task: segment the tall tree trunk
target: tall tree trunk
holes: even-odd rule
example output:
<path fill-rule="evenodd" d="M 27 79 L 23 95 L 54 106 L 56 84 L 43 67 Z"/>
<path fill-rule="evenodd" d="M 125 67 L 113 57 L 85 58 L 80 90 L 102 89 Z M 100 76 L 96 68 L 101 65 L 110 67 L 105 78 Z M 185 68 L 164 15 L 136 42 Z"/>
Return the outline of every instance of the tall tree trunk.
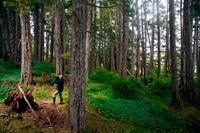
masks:
<path fill-rule="evenodd" d="M 186 91 L 186 71 L 185 56 L 185 50 L 183 34 L 183 0 L 181 0 L 180 5 L 180 26 L 181 32 L 180 36 L 181 40 L 181 78 L 180 85 L 183 90 Z"/>
<path fill-rule="evenodd" d="M 61 52 L 62 54 L 66 52 L 67 52 L 66 49 L 65 34 L 65 0 L 62 0 L 62 20 L 61 35 Z M 61 61 L 62 65 L 61 63 L 62 67 L 61 65 L 62 69 L 61 71 L 63 72 L 60 72 L 64 75 L 65 74 L 66 64 L 66 59 L 62 58 L 61 57 Z"/>
<path fill-rule="evenodd" d="M 39 37 L 39 20 L 38 22 L 39 14 L 39 5 L 40 4 L 36 3 L 34 11 L 34 59 L 37 60 L 38 60 L 38 51 Z"/>
<path fill-rule="evenodd" d="M 123 41 L 123 29 L 122 31 L 123 27 L 122 24 L 123 26 L 123 16 L 122 12 L 123 12 L 122 6 L 119 6 L 119 41 L 120 39 L 119 43 L 120 41 L 119 46 L 119 55 L 118 53 L 119 57 L 119 61 L 118 66 L 119 66 L 118 73 L 120 76 L 122 73 L 122 58 L 123 60 L 122 55 L 123 45 L 122 47 L 123 43 L 122 45 Z M 118 0 L 120 5 L 121 5 L 121 1 L 119 0 Z"/>
<path fill-rule="evenodd" d="M 141 44 L 142 52 L 141 57 L 142 55 L 141 62 L 141 74 L 139 75 L 143 76 L 144 70 L 144 62 L 145 58 L 144 55 L 145 51 L 144 44 L 144 20 L 143 16 L 144 12 L 143 13 L 144 5 L 143 7 L 144 3 L 143 0 L 140 2 L 142 3 L 141 6 L 141 33 L 142 31 L 141 38 Z"/>
<path fill-rule="evenodd" d="M 60 21 L 59 6 L 59 0 L 54 0 L 54 6 L 55 20 L 54 19 L 55 23 L 54 36 L 54 45 L 55 49 L 56 65 L 56 75 L 62 74 L 63 75 L 62 71 L 61 60 L 60 53 L 61 55 L 61 47 L 60 42 L 61 44 L 60 35 L 61 35 L 60 32 Z"/>
<path fill-rule="evenodd" d="M 110 23 L 111 30 L 110 34 L 110 38 L 111 52 L 111 58 L 110 56 L 111 60 L 111 70 L 115 71 L 113 70 L 115 70 L 115 65 L 114 52 L 114 45 L 112 41 L 112 12 L 111 9 L 109 13 Z"/>
<path fill-rule="evenodd" d="M 50 52 L 50 61 L 53 62 L 54 52 L 54 34 L 55 24 L 54 19 L 55 21 L 55 12 L 53 11 L 52 17 L 51 28 L 51 32 L 52 30 L 51 35 L 51 39 Z"/>
<path fill-rule="evenodd" d="M 161 77 L 160 76 L 161 66 L 161 61 L 160 46 L 160 9 L 159 11 L 160 7 L 160 3 L 159 0 L 157 0 L 157 28 L 158 42 L 158 63 L 157 78 Z"/>
<path fill-rule="evenodd" d="M 42 61 L 40 62 L 44 61 L 44 25 L 45 17 L 44 4 L 42 4 L 41 8 L 41 12 L 40 27 L 40 39 L 39 43 L 40 41 L 39 48 L 40 46 L 39 51 L 39 61 Z"/>
<path fill-rule="evenodd" d="M 30 18 L 29 13 L 21 12 L 20 16 L 21 32 L 21 84 L 31 84 L 33 80 L 32 77 L 32 46 L 31 41 L 30 24 Z"/>
<path fill-rule="evenodd" d="M 50 35 L 47 31 L 46 34 L 46 61 L 50 60 L 49 59 L 49 43 Z"/>
<path fill-rule="evenodd" d="M 154 69 L 154 40 L 155 36 L 154 38 L 155 30 L 155 0 L 153 0 L 153 12 L 152 25 L 152 39 L 150 49 L 151 53 L 150 51 L 150 69 Z"/>
<path fill-rule="evenodd" d="M 18 28 L 19 24 L 19 12 L 17 11 L 15 11 L 15 34 L 14 32 L 15 36 L 15 40 L 14 43 L 15 41 L 14 48 L 14 60 L 15 62 L 18 61 L 18 45 L 19 41 L 17 40 L 19 40 L 18 36 L 19 26 Z"/>
<path fill-rule="evenodd" d="M 85 113 L 86 107 L 86 103 L 85 82 L 85 63 L 86 33 L 86 25 L 87 7 L 86 5 L 87 1 L 73 0 L 72 3 L 72 13 L 73 11 L 72 18 L 72 48 L 71 55 L 72 67 L 70 78 L 69 100 L 69 115 L 70 125 L 72 132 L 76 133 L 79 132 L 85 132 L 86 128 L 86 117 Z"/>
<path fill-rule="evenodd" d="M 129 44 L 128 46 L 129 35 L 129 31 L 128 18 L 128 8 L 129 4 L 128 1 L 124 0 L 123 1 L 123 52 L 122 50 L 123 54 L 122 63 L 123 63 L 122 68 L 122 77 L 125 81 L 127 78 L 127 60 L 128 48 Z"/>
<path fill-rule="evenodd" d="M 197 69 L 198 83 L 199 86 L 197 87 L 199 88 L 198 91 L 198 102 L 200 105 L 200 44 L 198 40 L 200 38 L 197 38 L 196 42 L 197 48 Z M 200 29 L 197 25 L 197 37 L 199 36 L 200 30 L 198 29 Z M 199 20 L 199 19 L 197 16 L 195 21 L 198 22 Z"/>
<path fill-rule="evenodd" d="M 137 41 L 136 56 L 136 79 L 138 82 L 139 78 L 139 69 L 140 55 L 140 40 L 141 42 L 140 35 L 140 26 L 139 13 L 138 4 L 138 0 L 136 0 L 136 9 L 137 23 Z"/>
<path fill-rule="evenodd" d="M 194 86 L 194 72 L 193 67 L 192 50 L 192 24 L 191 7 L 191 0 L 184 0 L 184 16 L 183 20 L 184 24 L 184 40 L 185 50 L 186 68 L 186 92 L 188 99 L 191 104 L 194 104 L 196 100 L 196 98 Z"/>
<path fill-rule="evenodd" d="M 10 11 L 11 10 L 7 9 L 7 13 L 6 17 L 7 21 L 6 30 L 6 52 L 8 56 L 9 59 L 13 58 L 12 57 L 11 44 L 12 46 L 11 42 L 12 44 L 11 37 L 11 24 Z"/>
<path fill-rule="evenodd" d="M 145 20 L 145 32 L 144 45 L 144 77 L 146 80 L 147 74 L 147 65 L 146 67 L 147 63 L 146 58 L 146 54 L 147 40 L 147 10 L 146 12 L 147 5 L 146 7 L 147 1 L 145 0 L 144 9 L 144 13 L 145 17 L 144 22 Z"/>
<path fill-rule="evenodd" d="M 118 40 L 119 36 L 119 15 L 118 11 L 119 7 L 115 7 L 115 41 L 116 53 L 115 51 L 116 57 L 116 63 L 115 61 L 116 68 L 117 73 L 119 70 L 119 38 Z"/>
<path fill-rule="evenodd" d="M 134 40 L 135 42 L 134 38 L 135 30 L 134 32 L 135 22 L 135 12 L 132 17 L 132 28 L 131 41 L 132 45 L 131 43 L 131 72 L 133 76 L 135 72 L 135 61 L 134 46 Z M 132 3 L 132 7 L 134 10 L 134 0 L 132 1 L 133 5 Z"/>
<path fill-rule="evenodd" d="M 174 0 L 169 0 L 169 4 L 170 18 L 170 44 L 171 60 L 171 68 L 172 74 L 171 74 L 172 90 L 172 105 L 180 105 L 180 97 L 178 89 L 178 85 L 177 70 L 177 58 L 176 51 L 175 34 L 175 19 L 174 4 Z"/>
<path fill-rule="evenodd" d="M 92 7 L 91 6 L 87 6 L 87 11 L 88 9 L 87 16 L 87 25 L 86 40 L 86 48 L 85 53 L 86 51 L 85 56 L 85 67 L 86 73 L 85 71 L 86 77 L 87 80 L 88 78 L 88 71 L 89 67 L 88 69 L 89 61 L 88 63 L 89 57 L 89 48 L 91 39 L 90 34 L 91 34 L 90 31 L 91 33 L 91 28 L 92 14 Z M 92 3 L 94 1 L 92 0 L 87 0 L 88 3 Z"/>
<path fill-rule="evenodd" d="M 169 71 L 169 30 L 168 17 L 168 11 L 169 13 L 168 6 L 168 1 L 167 4 L 167 14 L 166 27 L 166 43 L 165 56 L 165 63 L 164 70 L 167 74 Z"/>
<path fill-rule="evenodd" d="M 96 35 L 97 31 L 96 26 L 97 22 L 96 24 L 97 17 L 97 13 L 96 6 L 94 8 L 94 29 L 93 40 L 91 46 L 90 62 L 90 66 L 92 69 L 93 71 L 96 67 Z M 94 0 L 94 4 L 96 5 L 96 0 Z"/>

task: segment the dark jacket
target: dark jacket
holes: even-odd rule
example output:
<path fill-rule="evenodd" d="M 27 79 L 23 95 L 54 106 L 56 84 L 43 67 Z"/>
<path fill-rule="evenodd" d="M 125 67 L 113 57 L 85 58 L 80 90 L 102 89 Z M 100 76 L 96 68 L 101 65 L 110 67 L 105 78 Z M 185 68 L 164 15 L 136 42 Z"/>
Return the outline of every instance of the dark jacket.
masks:
<path fill-rule="evenodd" d="M 57 90 L 62 92 L 64 88 L 64 80 L 62 79 L 55 79 L 57 80 L 53 80 L 50 84 L 50 85 L 54 85 L 55 83 L 58 84 L 57 89 Z"/>

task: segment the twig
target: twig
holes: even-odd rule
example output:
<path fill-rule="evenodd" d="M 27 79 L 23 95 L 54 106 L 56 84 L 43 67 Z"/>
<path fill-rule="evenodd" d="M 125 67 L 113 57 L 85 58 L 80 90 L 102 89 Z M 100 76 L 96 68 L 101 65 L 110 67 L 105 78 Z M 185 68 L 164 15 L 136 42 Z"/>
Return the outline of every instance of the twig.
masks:
<path fill-rule="evenodd" d="M 47 117 L 47 119 L 50 124 L 51 127 L 52 125 L 52 123 L 49 117 Z"/>
<path fill-rule="evenodd" d="M 17 116 L 4 113 L 2 114 L 0 114 L 0 117 L 11 117 L 19 119 L 23 119 L 23 117 L 21 116 Z"/>
<path fill-rule="evenodd" d="M 97 118 L 102 119 L 100 120 L 105 120 L 105 119 L 100 117 L 86 109 L 86 111 Z"/>
<path fill-rule="evenodd" d="M 128 71 L 130 70 L 126 69 L 129 75 L 133 77 L 135 77 Z"/>

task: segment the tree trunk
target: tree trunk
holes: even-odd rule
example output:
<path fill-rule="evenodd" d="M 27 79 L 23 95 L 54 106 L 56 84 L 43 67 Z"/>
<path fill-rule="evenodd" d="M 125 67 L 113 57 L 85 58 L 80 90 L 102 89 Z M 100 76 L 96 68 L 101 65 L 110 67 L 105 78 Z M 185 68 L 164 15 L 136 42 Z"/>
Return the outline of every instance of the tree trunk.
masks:
<path fill-rule="evenodd" d="M 154 37 L 155 39 L 154 35 L 155 31 L 154 32 L 155 28 L 155 0 L 153 0 L 153 12 L 152 25 L 152 39 L 150 49 L 151 53 L 150 51 L 150 69 L 154 69 Z"/>
<path fill-rule="evenodd" d="M 31 84 L 33 80 L 32 77 L 32 46 L 31 41 L 30 24 L 30 18 L 29 13 L 21 12 L 20 18 L 21 30 L 21 84 Z"/>
<path fill-rule="evenodd" d="M 94 8 L 94 29 L 93 40 L 91 46 L 90 62 L 90 66 L 92 69 L 93 71 L 96 67 L 96 34 L 97 32 L 96 27 L 96 23 L 97 15 L 96 6 Z M 97 0 L 94 0 L 94 4 L 96 5 L 96 1 Z"/>
<path fill-rule="evenodd" d="M 123 48 L 122 50 L 123 46 L 122 47 L 123 43 L 122 45 L 123 41 L 123 29 L 122 31 L 123 25 L 122 27 L 123 23 L 123 16 L 122 11 L 123 13 L 122 6 L 119 6 L 119 41 L 120 39 L 119 44 L 119 55 L 118 53 L 119 57 L 119 61 L 118 66 L 119 66 L 118 73 L 120 76 L 122 73 L 122 58 L 123 60 L 122 56 L 122 52 Z M 118 0 L 120 5 L 121 5 L 121 1 L 119 0 Z"/>
<path fill-rule="evenodd" d="M 62 70 L 62 66 L 60 54 L 61 54 L 61 43 L 60 36 L 61 38 L 60 34 L 61 36 L 60 31 L 60 21 L 59 6 L 59 0 L 54 0 L 54 7 L 55 19 L 54 23 L 55 22 L 54 37 L 54 45 L 55 49 L 56 65 L 56 75 L 60 75 L 61 73 L 63 76 Z"/>
<path fill-rule="evenodd" d="M 115 39 L 116 53 L 115 52 L 116 56 L 116 64 L 115 62 L 117 73 L 119 70 L 119 38 L 118 40 L 119 36 L 119 17 L 118 19 L 119 15 L 118 10 L 119 7 L 115 7 Z"/>
<path fill-rule="evenodd" d="M 183 90 L 186 91 L 186 71 L 185 56 L 185 48 L 184 44 L 183 40 L 184 42 L 183 33 L 183 3 L 182 1 L 184 0 L 181 0 L 180 7 L 180 23 L 181 35 L 180 33 L 181 41 L 181 78 L 180 85 Z"/>
<path fill-rule="evenodd" d="M 67 52 L 66 49 L 65 34 L 65 0 L 62 0 L 62 25 L 61 32 L 62 30 L 61 34 L 62 38 L 61 39 L 62 43 L 61 41 L 61 48 L 62 46 L 61 51 L 62 54 L 66 52 Z M 61 57 L 61 61 L 62 65 L 61 63 L 62 67 L 61 65 L 62 69 L 61 71 L 63 72 L 60 72 L 64 75 L 65 75 L 66 63 L 66 59 L 62 58 Z"/>
<path fill-rule="evenodd" d="M 166 43 L 165 56 L 165 63 L 164 70 L 167 74 L 169 71 L 169 30 L 168 17 L 168 11 L 169 13 L 168 7 L 168 3 L 167 6 L 167 14 L 166 27 Z"/>
<path fill-rule="evenodd" d="M 193 67 L 192 50 L 192 24 L 191 7 L 191 0 L 184 0 L 184 20 L 183 18 L 184 26 L 184 40 L 185 50 L 186 68 L 186 92 L 188 99 L 191 104 L 194 104 L 196 100 L 196 98 L 194 86 L 194 72 Z"/>
<path fill-rule="evenodd" d="M 157 78 L 161 77 L 160 76 L 161 66 L 161 61 L 160 46 L 160 14 L 159 7 L 160 9 L 160 4 L 159 0 L 157 0 L 157 28 L 158 42 L 158 63 Z"/>
<path fill-rule="evenodd" d="M 15 36 L 15 40 L 14 43 L 15 41 L 14 48 L 14 61 L 17 62 L 18 60 L 18 43 L 19 43 L 18 39 L 19 39 L 18 35 L 19 27 L 18 28 L 19 24 L 19 12 L 17 11 L 15 11 L 15 34 L 14 32 Z"/>
<path fill-rule="evenodd" d="M 55 24 L 54 19 L 55 21 L 55 12 L 53 11 L 52 17 L 52 21 L 51 26 L 52 24 L 51 29 L 52 33 L 51 34 L 51 39 L 50 52 L 50 61 L 53 62 L 54 52 L 54 34 Z"/>
<path fill-rule="evenodd" d="M 135 30 L 134 32 L 135 22 L 135 12 L 132 17 L 132 28 L 131 41 L 132 45 L 131 46 L 131 72 L 133 76 L 135 72 L 135 61 L 134 46 L 134 40 L 135 42 L 134 38 Z M 134 0 L 132 1 L 133 5 L 132 3 L 132 7 L 134 10 Z"/>
<path fill-rule="evenodd" d="M 127 60 L 128 48 L 129 32 L 128 17 L 128 8 L 129 4 L 128 1 L 124 0 L 123 1 L 123 49 L 122 54 L 123 52 L 122 57 L 122 65 L 123 63 L 122 68 L 122 77 L 125 81 L 127 78 Z"/>
<path fill-rule="evenodd" d="M 89 67 L 88 69 L 89 61 L 88 63 L 89 57 L 89 48 L 91 39 L 90 35 L 91 35 L 90 31 L 91 33 L 91 28 L 92 14 L 92 7 L 91 6 L 87 6 L 87 11 L 88 9 L 87 16 L 87 25 L 86 40 L 86 46 L 85 61 L 85 67 L 86 73 L 85 71 L 86 77 L 87 80 L 88 78 L 88 71 Z M 88 3 L 92 3 L 94 1 L 92 0 L 87 0 Z"/>
<path fill-rule="evenodd" d="M 115 71 L 113 70 L 115 70 L 115 65 L 114 52 L 114 45 L 112 41 L 112 13 L 111 9 L 109 13 L 110 23 L 110 28 L 111 26 L 110 34 L 110 38 L 111 52 L 111 58 L 110 56 L 111 60 L 111 70 Z"/>
<path fill-rule="evenodd" d="M 39 7 L 38 3 L 36 3 L 34 11 L 34 59 L 37 60 L 38 60 L 38 51 L 39 37 L 39 20 L 38 22 L 39 14 Z"/>
<path fill-rule="evenodd" d="M 175 36 L 176 38 L 175 33 L 175 19 L 174 4 L 174 0 L 169 0 L 169 4 L 170 18 L 170 44 L 171 60 L 171 68 L 172 74 L 171 74 L 172 90 L 172 105 L 180 105 L 180 97 L 178 89 L 178 85 L 177 72 L 177 58 L 176 49 Z"/>
<path fill-rule="evenodd" d="M 86 117 L 85 113 L 86 107 L 86 103 L 85 82 L 85 58 L 86 38 L 86 25 L 87 7 L 86 5 L 87 1 L 73 0 L 72 3 L 72 13 L 73 11 L 72 18 L 72 41 L 71 62 L 72 67 L 71 68 L 70 80 L 69 99 L 69 119 L 71 131 L 75 133 L 80 132 L 85 132 L 86 128 Z"/>
<path fill-rule="evenodd" d="M 46 61 L 50 60 L 49 59 L 49 43 L 50 35 L 47 31 L 46 34 Z"/>
<path fill-rule="evenodd" d="M 44 61 L 44 25 L 45 17 L 44 4 L 42 4 L 41 9 L 41 13 L 40 28 L 40 41 L 39 41 L 40 43 L 39 48 L 40 46 L 39 51 L 39 61 L 42 61 L 40 62 Z"/>
<path fill-rule="evenodd" d="M 11 37 L 11 24 L 10 11 L 11 10 L 7 9 L 7 13 L 6 17 L 7 21 L 6 30 L 6 52 L 9 59 L 13 58 L 12 57 L 11 44 L 12 46 L 11 42 L 12 44 Z"/>
<path fill-rule="evenodd" d="M 140 55 L 140 40 L 141 42 L 140 35 L 140 24 L 139 15 L 138 4 L 138 0 L 136 0 L 136 9 L 137 23 L 137 43 L 136 58 L 136 79 L 138 82 L 139 78 L 139 69 Z"/>
<path fill-rule="evenodd" d="M 144 9 L 145 21 L 144 19 L 145 23 L 145 32 L 144 45 L 144 77 L 146 80 L 147 74 L 147 68 L 146 65 L 147 67 L 146 54 L 147 40 L 147 10 L 146 12 L 147 5 L 146 7 L 147 1 L 145 0 Z"/>

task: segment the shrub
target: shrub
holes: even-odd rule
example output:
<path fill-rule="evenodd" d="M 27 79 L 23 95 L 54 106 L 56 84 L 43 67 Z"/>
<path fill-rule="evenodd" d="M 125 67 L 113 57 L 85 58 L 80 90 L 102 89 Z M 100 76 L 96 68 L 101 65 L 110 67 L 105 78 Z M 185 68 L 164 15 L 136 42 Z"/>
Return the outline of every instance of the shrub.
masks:
<path fill-rule="evenodd" d="M 36 62 L 34 66 L 32 68 L 34 77 L 35 76 L 41 76 L 43 72 L 44 73 L 47 73 L 45 74 L 51 75 L 53 72 L 55 74 L 56 69 L 56 65 L 54 63 L 50 62 L 45 62 L 39 63 L 41 62 Z"/>
<path fill-rule="evenodd" d="M 123 80 L 122 78 L 118 78 L 114 83 L 113 81 L 112 87 L 114 91 L 115 97 L 119 98 L 128 99 L 138 99 L 139 97 L 140 95 L 141 97 L 141 93 L 143 90 L 143 88 L 141 83 L 136 81 L 136 79 L 132 78 L 126 79 L 128 80 Z"/>

